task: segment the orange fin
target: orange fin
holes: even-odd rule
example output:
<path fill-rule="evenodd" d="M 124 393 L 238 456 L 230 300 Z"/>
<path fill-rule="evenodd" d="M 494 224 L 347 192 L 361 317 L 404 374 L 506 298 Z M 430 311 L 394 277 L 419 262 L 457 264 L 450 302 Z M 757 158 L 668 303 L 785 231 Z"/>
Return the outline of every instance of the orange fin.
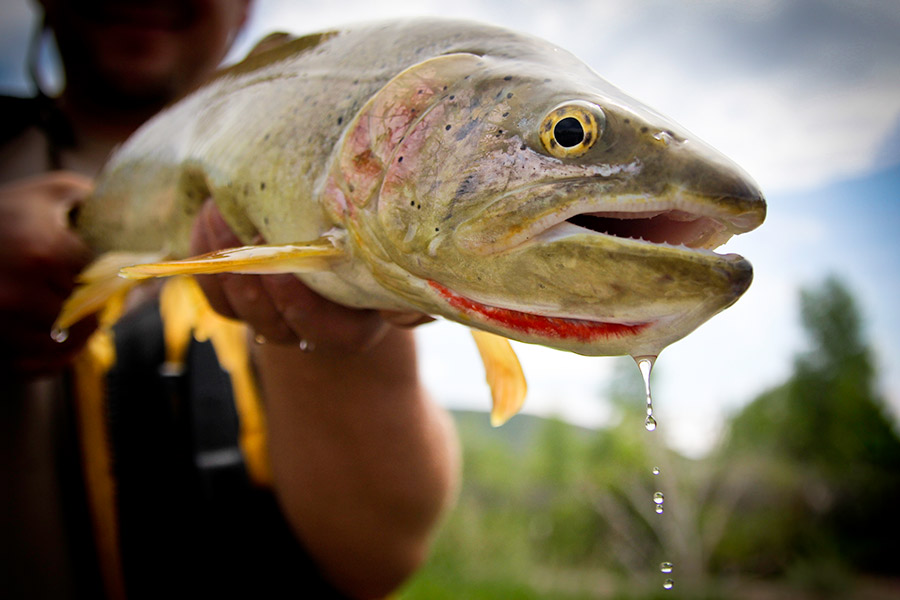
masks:
<path fill-rule="evenodd" d="M 122 268 L 137 263 L 159 260 L 163 257 L 160 253 L 153 254 L 121 252 L 110 252 L 100 256 L 78 276 L 75 290 L 65 302 L 62 309 L 53 326 L 54 332 L 63 332 L 82 319 L 106 308 L 104 320 L 109 325 L 118 318 L 126 294 L 138 283 L 123 279 L 117 275 Z"/>
<path fill-rule="evenodd" d="M 491 390 L 493 402 L 491 414 L 491 424 L 495 427 L 499 427 L 521 410 L 527 391 L 527 384 L 519 361 L 508 340 L 500 336 L 472 328 L 471 333 L 476 343 L 485 367 L 486 377 Z"/>
<path fill-rule="evenodd" d="M 273 244 L 247 246 L 225 249 L 186 259 L 154 263 L 138 264 L 121 269 L 120 276 L 130 279 L 143 279 L 167 276 L 224 273 L 267 274 L 276 273 L 294 273 L 327 270 L 331 259 L 343 256 L 343 251 L 328 237 L 310 243 L 277 245 Z"/>

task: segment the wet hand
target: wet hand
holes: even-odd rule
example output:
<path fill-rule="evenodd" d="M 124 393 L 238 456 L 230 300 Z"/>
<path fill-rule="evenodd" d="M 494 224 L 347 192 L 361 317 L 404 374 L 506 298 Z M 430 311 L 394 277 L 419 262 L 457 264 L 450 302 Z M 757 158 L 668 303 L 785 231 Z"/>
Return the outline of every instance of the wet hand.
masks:
<path fill-rule="evenodd" d="M 261 275 L 220 274 L 196 277 L 214 309 L 225 316 L 247 322 L 257 335 L 272 343 L 296 345 L 317 351 L 364 352 L 379 342 L 391 326 L 410 327 L 429 321 L 430 317 L 417 313 L 350 309 L 325 299 L 314 292 L 292 274 Z M 201 208 L 192 233 L 191 254 L 199 254 L 243 244 L 229 228 L 213 202 L 209 199 Z"/>
<path fill-rule="evenodd" d="M 87 320 L 73 327 L 64 343 L 58 343 L 50 337 L 51 327 L 64 301 L 73 290 L 75 277 L 91 260 L 91 251 L 69 226 L 69 213 L 92 189 L 91 180 L 80 175 L 67 172 L 54 172 L 16 181 L 0 186 L 0 350 L 3 367 L 20 376 L 29 377 L 52 372 L 63 367 L 82 346 L 95 327 L 94 320 Z"/>

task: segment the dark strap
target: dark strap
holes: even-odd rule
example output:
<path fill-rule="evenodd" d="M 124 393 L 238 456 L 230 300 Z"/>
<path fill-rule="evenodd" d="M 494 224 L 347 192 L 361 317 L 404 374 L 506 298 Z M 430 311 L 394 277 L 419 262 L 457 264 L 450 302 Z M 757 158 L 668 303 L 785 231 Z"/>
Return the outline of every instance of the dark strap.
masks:
<path fill-rule="evenodd" d="M 121 552 L 129 599 L 170 597 L 174 589 L 185 597 L 233 597 L 238 593 L 260 598 L 291 596 L 328 599 L 344 598 L 325 582 L 306 552 L 292 534 L 270 491 L 253 486 L 246 475 L 238 444 L 238 423 L 228 375 L 219 368 L 211 344 L 192 342 L 184 374 L 160 373 L 165 358 L 161 323 L 156 305 L 126 316 L 115 328 L 117 362 L 108 377 L 109 412 L 115 476 L 117 480 Z"/>

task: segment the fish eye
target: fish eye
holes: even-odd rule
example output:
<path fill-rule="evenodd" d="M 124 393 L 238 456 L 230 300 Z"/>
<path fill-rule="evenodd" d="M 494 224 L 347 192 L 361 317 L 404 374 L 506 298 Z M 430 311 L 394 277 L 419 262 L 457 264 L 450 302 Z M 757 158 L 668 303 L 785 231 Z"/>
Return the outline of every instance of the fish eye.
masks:
<path fill-rule="evenodd" d="M 602 134 L 602 129 L 605 122 L 605 116 L 599 106 L 586 102 L 575 101 L 566 103 L 555 108 L 544 118 L 540 130 L 540 139 L 547 152 L 556 158 L 572 158 L 580 156 L 587 152 Z"/>

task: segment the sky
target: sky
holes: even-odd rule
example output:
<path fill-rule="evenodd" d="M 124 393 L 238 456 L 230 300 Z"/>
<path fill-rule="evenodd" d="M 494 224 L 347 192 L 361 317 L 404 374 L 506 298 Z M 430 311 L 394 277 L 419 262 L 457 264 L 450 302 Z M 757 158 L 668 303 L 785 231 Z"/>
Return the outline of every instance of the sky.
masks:
<path fill-rule="evenodd" d="M 253 16 L 231 55 L 239 58 L 261 35 L 278 30 L 304 33 L 368 20 L 423 15 L 454 17 L 487 22 L 538 35 L 576 54 L 607 80 L 686 127 L 737 162 L 757 180 L 769 200 L 768 220 L 760 229 L 730 241 L 723 251 L 740 253 L 755 265 L 755 283 L 738 303 L 662 353 L 653 380 L 658 430 L 675 448 L 696 456 L 714 445 L 726 419 L 758 393 L 783 381 L 791 372 L 793 356 L 805 346 L 798 315 L 798 290 L 834 273 L 848 280 L 866 319 L 867 332 L 878 354 L 882 388 L 895 417 L 900 415 L 900 370 L 889 358 L 900 354 L 900 325 L 894 305 L 900 291 L 900 238 L 892 234 L 900 223 L 900 185 L 895 177 L 883 203 L 816 202 L 839 182 L 865 178 L 900 163 L 900 3 L 895 0 L 505 0 L 330 1 L 256 0 Z M 525 411 L 600 427 L 615 416 L 602 397 L 602 388 L 623 360 L 587 357 L 516 343 L 531 388 Z M 422 374 L 437 400 L 450 407 L 488 409 L 489 399 L 475 348 L 463 326 L 442 322 L 419 328 Z M 24 89 L 23 63 L 33 17 L 27 0 L 1 0 L 0 15 L 0 89 Z"/>

